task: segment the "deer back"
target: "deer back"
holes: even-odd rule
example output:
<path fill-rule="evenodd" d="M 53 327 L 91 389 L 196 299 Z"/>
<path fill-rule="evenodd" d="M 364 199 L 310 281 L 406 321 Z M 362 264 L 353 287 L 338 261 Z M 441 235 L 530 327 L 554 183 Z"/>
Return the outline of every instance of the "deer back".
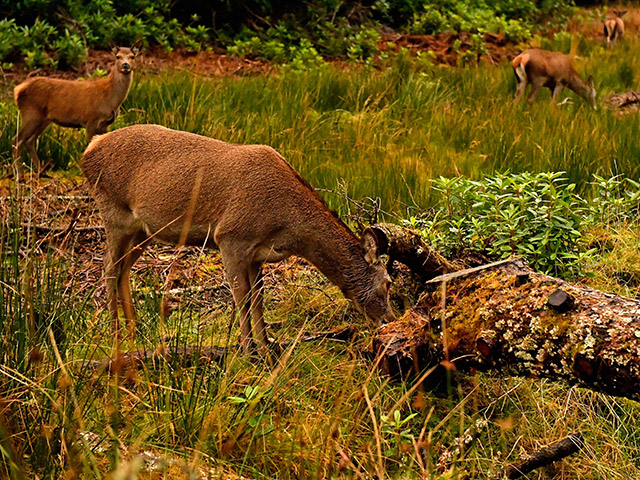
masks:
<path fill-rule="evenodd" d="M 82 168 L 90 183 L 94 186 L 97 200 L 108 208 L 112 205 L 132 211 L 148 232 L 154 232 L 160 240 L 175 243 L 184 225 L 183 217 L 191 204 L 196 205 L 189 219 L 190 241 L 198 244 L 207 235 L 224 234 L 226 229 L 234 229 L 234 234 L 240 236 L 254 236 L 257 243 L 276 232 L 290 231 L 292 237 L 300 234 L 299 230 L 316 228 L 333 215 L 310 185 L 272 148 L 264 145 L 236 145 L 189 133 L 176 131 L 153 125 L 134 125 L 95 138 L 89 145 L 81 161 Z"/>

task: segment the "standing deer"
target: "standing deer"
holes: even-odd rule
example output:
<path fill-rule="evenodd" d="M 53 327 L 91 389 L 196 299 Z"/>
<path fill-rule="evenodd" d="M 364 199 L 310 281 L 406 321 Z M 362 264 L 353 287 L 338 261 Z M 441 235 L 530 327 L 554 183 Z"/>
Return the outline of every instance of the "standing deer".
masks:
<path fill-rule="evenodd" d="M 611 47 L 620 39 L 624 36 L 625 28 L 624 22 L 622 18 L 627 11 L 612 10 L 612 12 L 616 17 L 611 17 L 606 20 L 604 26 L 604 33 L 606 38 L 607 46 Z"/>
<path fill-rule="evenodd" d="M 14 140 L 14 158 L 18 172 L 22 172 L 20 158 L 22 149 L 26 148 L 31 159 L 40 172 L 42 165 L 35 148 L 35 142 L 45 129 L 52 122 L 64 127 L 85 128 L 87 142 L 97 133 L 104 133 L 118 115 L 120 106 L 127 96 L 131 85 L 134 59 L 138 52 L 137 48 L 114 47 L 115 63 L 110 72 L 105 78 L 80 81 L 73 81 L 44 77 L 34 77 L 26 80 L 14 88 L 14 100 L 20 111 L 23 125 Z"/>
<path fill-rule="evenodd" d="M 532 103 L 541 87 L 544 86 L 550 89 L 552 93 L 552 101 L 556 103 L 563 88 L 567 87 L 586 100 L 597 110 L 596 95 L 593 78 L 589 77 L 588 82 L 584 82 L 572 65 L 568 56 L 562 53 L 538 49 L 530 49 L 516 56 L 512 63 L 517 82 L 517 86 L 514 103 L 518 102 L 524 93 L 527 85 L 532 85 L 527 99 L 528 103 Z"/>
<path fill-rule="evenodd" d="M 116 332 L 118 328 L 118 295 L 122 301 L 124 313 L 131 332 L 135 321 L 135 313 L 130 286 L 130 269 L 151 240 L 177 245 L 208 245 L 219 249 L 235 303 L 240 313 L 241 346 L 248 352 L 252 335 L 263 352 L 267 345 L 263 315 L 263 285 L 261 265 L 266 262 L 276 262 L 293 255 L 305 258 L 314 265 L 350 299 L 361 313 L 378 323 L 395 319 L 387 299 L 390 279 L 380 258 L 387 248 L 387 238 L 379 229 L 367 228 L 360 239 L 331 211 L 317 193 L 277 151 L 265 145 L 236 145 L 155 125 L 134 125 L 95 137 L 84 152 L 81 167 L 90 184 L 105 225 L 107 248 L 104 259 L 108 302 Z"/>

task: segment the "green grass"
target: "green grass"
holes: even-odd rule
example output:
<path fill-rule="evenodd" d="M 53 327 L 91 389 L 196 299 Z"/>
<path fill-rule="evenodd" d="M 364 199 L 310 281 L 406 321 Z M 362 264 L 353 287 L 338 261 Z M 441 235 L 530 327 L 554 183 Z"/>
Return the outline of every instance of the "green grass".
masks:
<path fill-rule="evenodd" d="M 203 78 L 187 72 L 137 75 L 116 127 L 137 123 L 156 123 L 237 143 L 264 143 L 274 146 L 317 188 L 336 189 L 337 179 L 345 179 L 350 197 L 382 197 L 384 209 L 403 215 L 407 206 L 427 207 L 430 203 L 429 177 L 461 175 L 475 179 L 493 171 L 566 171 L 581 193 L 587 192 L 593 172 L 605 177 L 620 174 L 637 179 L 640 173 L 639 148 L 636 137 L 640 122 L 637 115 L 620 116 L 603 108 L 595 112 L 569 91 L 576 103 L 556 108 L 550 104 L 548 91 L 542 91 L 535 105 L 512 107 L 511 100 L 516 85 L 509 64 L 458 69 L 445 67 L 415 68 L 400 56 L 381 71 L 365 67 L 345 71 L 334 67 L 302 73 L 236 78 Z M 576 63 L 583 75 L 594 74 L 600 98 L 611 92 L 622 92 L 635 85 L 640 56 L 634 42 L 613 51 L 592 47 L 590 56 Z M 41 158 L 52 159 L 57 168 L 75 167 L 86 143 L 81 132 L 52 126 L 40 141 Z M 15 133 L 16 109 L 7 103 L 0 110 L 4 126 L 0 128 L 1 159 L 8 164 L 10 137 Z M 338 200 L 329 196 L 328 200 L 336 205 Z M 607 63 L 607 69 L 598 68 L 601 63 Z"/>
<path fill-rule="evenodd" d="M 391 384 L 360 354 L 367 337 L 356 344 L 315 343 L 300 345 L 278 368 L 232 356 L 222 365 L 187 366 L 177 361 L 163 362 L 123 380 L 91 371 L 82 362 L 106 357 L 111 351 L 111 326 L 107 314 L 94 304 L 95 287 L 87 288 L 77 274 L 74 252 L 37 242 L 30 224 L 35 223 L 32 208 L 14 203 L 19 192 L 12 189 L 0 231 L 0 478 L 61 478 L 64 474 L 92 478 L 123 478 L 108 473 L 140 468 L 132 454 L 147 450 L 178 462 L 166 465 L 164 478 L 185 478 L 184 470 L 207 468 L 211 479 L 239 475 L 252 478 L 489 478 L 508 462 L 577 430 L 585 435 L 587 450 L 539 472 L 542 479 L 624 479 L 640 477 L 640 408 L 634 403 L 551 382 L 478 376 L 467 378 L 449 391 L 407 392 L 411 385 Z M 546 91 L 533 106 L 511 106 L 515 84 L 509 65 L 460 68 L 418 67 L 399 57 L 382 70 L 329 68 L 312 72 L 237 78 L 201 78 L 188 72 L 138 75 L 116 126 L 148 122 L 242 143 L 267 143 L 277 148 L 315 187 L 346 192 L 352 198 L 381 197 L 384 209 L 399 217 L 434 204 L 429 178 L 457 175 L 478 179 L 493 171 L 564 171 L 582 194 L 590 196 L 592 175 L 639 177 L 638 115 L 620 116 L 604 109 L 594 112 L 579 98 L 570 106 L 553 107 Z M 161 273 L 150 267 L 134 279 L 140 319 L 135 343 L 124 346 L 155 349 L 167 336 L 179 344 L 225 345 L 228 341 L 229 293 L 211 309 L 187 298 L 165 323 L 158 318 Z M 355 315 L 344 298 L 319 275 L 287 263 L 287 271 L 269 284 L 267 312 L 270 321 L 285 320 L 276 335 L 293 340 L 298 334 L 363 321 Z M 600 276 L 591 285 L 636 296 L 638 288 L 615 281 L 619 272 L 637 277 L 637 224 L 605 225 L 592 235 L 613 245 L 592 261 Z M 633 40 L 613 51 L 588 44 L 589 54 L 577 63 L 580 72 L 594 74 L 599 95 L 637 87 L 638 43 Z M 40 140 L 40 156 L 74 175 L 85 144 L 82 132 L 51 127 Z M 0 160 L 8 166 L 17 115 L 7 93 L 0 107 Z M 349 208 L 342 195 L 324 194 L 331 205 L 344 213 Z M 459 439 L 469 436 L 473 441 L 457 449 Z M 214 264 L 207 274 L 221 276 Z"/>

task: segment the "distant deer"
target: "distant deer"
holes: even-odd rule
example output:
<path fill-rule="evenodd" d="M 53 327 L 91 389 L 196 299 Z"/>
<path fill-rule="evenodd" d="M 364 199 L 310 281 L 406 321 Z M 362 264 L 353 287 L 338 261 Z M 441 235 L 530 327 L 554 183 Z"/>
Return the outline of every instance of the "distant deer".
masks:
<path fill-rule="evenodd" d="M 606 20 L 604 26 L 604 33 L 606 38 L 607 46 L 613 46 L 617 41 L 623 37 L 625 30 L 625 26 L 624 22 L 622 18 L 627 11 L 627 10 L 620 11 L 618 10 L 611 10 L 615 17 L 611 17 Z"/>
<path fill-rule="evenodd" d="M 515 96 L 514 103 L 518 102 L 524 93 L 527 85 L 532 85 L 527 99 L 529 103 L 533 102 L 541 86 L 549 88 L 552 93 L 552 101 L 556 103 L 563 88 L 567 87 L 586 100 L 597 110 L 596 93 L 593 78 L 589 77 L 588 82 L 584 82 L 572 65 L 568 56 L 562 53 L 538 49 L 530 49 L 518 55 L 511 63 L 518 83 Z"/>
<path fill-rule="evenodd" d="M 14 98 L 22 116 L 22 127 L 14 140 L 14 158 L 18 172 L 22 171 L 20 157 L 22 149 L 26 148 L 32 161 L 40 172 L 42 165 L 35 148 L 35 142 L 45 129 L 52 122 L 64 127 L 85 128 L 87 142 L 97 133 L 104 133 L 118 115 L 120 106 L 127 96 L 131 85 L 134 59 L 138 52 L 137 48 L 114 47 L 115 63 L 110 72 L 105 78 L 78 81 L 74 81 L 45 77 L 35 77 L 27 79 L 14 88 Z"/>
<path fill-rule="evenodd" d="M 276 262 L 293 255 L 303 257 L 314 265 L 350 299 L 361 313 L 377 323 L 394 320 L 388 299 L 390 279 L 380 257 L 387 249 L 387 239 L 380 229 L 367 228 L 360 239 L 331 211 L 317 193 L 277 151 L 265 145 L 236 145 L 155 125 L 134 125 L 95 137 L 84 152 L 81 163 L 104 221 L 108 249 L 104 257 L 108 303 L 116 330 L 118 323 L 118 295 L 122 301 L 124 313 L 131 329 L 136 319 L 130 286 L 130 269 L 152 240 L 177 245 L 208 245 L 219 249 L 235 303 L 240 312 L 241 345 L 246 352 L 251 346 L 251 334 L 262 351 L 268 346 L 263 315 L 263 285 L 261 265 L 266 262 Z"/>

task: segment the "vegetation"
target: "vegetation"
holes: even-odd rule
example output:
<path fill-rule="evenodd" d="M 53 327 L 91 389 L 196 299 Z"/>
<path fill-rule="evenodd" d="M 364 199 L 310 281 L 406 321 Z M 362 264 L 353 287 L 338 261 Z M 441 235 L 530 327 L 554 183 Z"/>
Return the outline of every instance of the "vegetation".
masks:
<path fill-rule="evenodd" d="M 541 26 L 542 19 L 556 26 L 567 20 L 572 4 L 570 0 L 547 2 L 501 0 L 492 2 L 481 0 L 403 0 L 362 2 L 326 0 L 319 2 L 275 2 L 259 0 L 196 2 L 157 0 L 103 0 L 88 2 L 60 0 L 51 9 L 49 0 L 0 0 L 0 63 L 8 69 L 17 61 L 23 61 L 27 70 L 43 66 L 65 68 L 78 65 L 86 58 L 88 47 L 104 48 L 112 42 L 129 45 L 141 40 L 145 46 L 159 46 L 164 49 L 184 48 L 188 50 L 217 47 L 228 48 L 228 53 L 265 59 L 280 63 L 292 63 L 295 67 L 321 62 L 323 56 L 341 56 L 357 61 L 367 60 L 377 53 L 382 28 L 414 33 L 469 32 L 479 35 L 486 33 L 503 33 L 510 39 L 517 42 L 530 38 L 535 25 Z"/>
<path fill-rule="evenodd" d="M 640 477 L 640 409 L 637 404 L 550 382 L 477 376 L 426 391 L 410 391 L 411 384 L 391 384 L 360 354 L 367 346 L 367 324 L 323 277 L 294 261 L 267 269 L 267 315 L 276 339 L 297 339 L 300 334 L 355 323 L 364 331 L 357 343 L 299 343 L 277 367 L 232 354 L 223 364 L 189 364 L 174 358 L 122 378 L 93 369 L 88 362 L 104 358 L 112 352 L 110 319 L 102 306 L 101 237 L 79 240 L 83 232 L 65 232 L 70 218 L 56 218 L 77 208 L 87 225 L 97 224 L 94 204 L 74 194 L 80 176 L 77 163 L 86 144 L 83 132 L 51 126 L 40 139 L 39 153 L 54 164 L 50 183 L 14 185 L 6 179 L 0 185 L 7 193 L 0 206 L 0 478 L 130 478 L 157 467 L 165 477 L 256 478 L 490 478 L 507 462 L 576 430 L 584 433 L 588 450 L 540 472 L 541 478 L 623 479 Z M 637 115 L 622 115 L 602 108 L 595 112 L 571 92 L 572 105 L 552 106 L 545 91 L 533 105 L 511 106 L 515 82 L 509 65 L 438 66 L 429 55 L 414 56 L 404 49 L 379 56 L 377 68 L 365 62 L 346 71 L 316 58 L 332 51 L 308 34 L 270 45 L 273 55 L 262 52 L 273 34 L 266 28 L 248 32 L 230 24 L 227 40 L 239 53 L 289 62 L 290 45 L 298 45 L 298 65 L 267 76 L 213 79 L 186 72 L 136 73 L 132 90 L 113 128 L 136 123 L 157 123 L 234 142 L 271 144 L 281 152 L 345 219 L 362 219 L 381 206 L 378 217 L 419 227 L 427 238 L 448 253 L 464 247 L 497 258 L 513 254 L 524 256 L 541 270 L 583 281 L 597 288 L 636 297 L 640 294 Z M 135 341 L 127 340 L 124 347 L 155 349 L 160 345 L 227 345 L 238 337 L 229 327 L 230 299 L 216 254 L 152 249 L 139 264 L 134 277 L 139 319 Z M 549 38 L 533 37 L 530 44 L 579 53 L 578 71 L 594 75 L 599 96 L 637 86 L 638 40 L 631 39 L 611 51 L 577 33 L 561 33 Z M 180 304 L 165 321 L 158 315 L 165 276 L 157 261 L 179 261 L 192 278 L 184 286 L 206 286 L 204 292 L 180 291 Z M 17 114 L 7 84 L 0 95 L 0 163 L 8 173 Z M 428 11 L 422 2 L 379 2 L 399 25 L 418 25 Z M 375 28 L 342 50 L 354 58 L 367 59 Z M 47 41 L 79 37 L 84 48 L 99 39 L 55 26 Z M 124 2 L 102 1 L 90 8 L 112 8 L 114 20 L 122 21 Z M 36 24 L 43 37 L 56 17 L 43 15 Z M 67 185 L 73 199 L 56 198 L 52 185 Z M 161 33 L 171 10 L 155 7 Z M 63 228 L 44 238 L 38 228 L 55 225 Z M 384 21 L 384 10 L 372 10 L 372 21 Z M 116 23 L 94 22 L 113 33 Z M 146 42 L 160 44 L 144 26 Z M 440 3 L 432 11 L 457 12 Z M 62 63 L 48 46 L 44 56 Z M 13 20 L 15 28 L 23 28 L 24 15 Z M 34 0 L 21 2 L 29 8 L 43 7 Z M 180 32 L 166 43 L 179 46 Z M 281 32 L 298 32 L 293 23 Z"/>

